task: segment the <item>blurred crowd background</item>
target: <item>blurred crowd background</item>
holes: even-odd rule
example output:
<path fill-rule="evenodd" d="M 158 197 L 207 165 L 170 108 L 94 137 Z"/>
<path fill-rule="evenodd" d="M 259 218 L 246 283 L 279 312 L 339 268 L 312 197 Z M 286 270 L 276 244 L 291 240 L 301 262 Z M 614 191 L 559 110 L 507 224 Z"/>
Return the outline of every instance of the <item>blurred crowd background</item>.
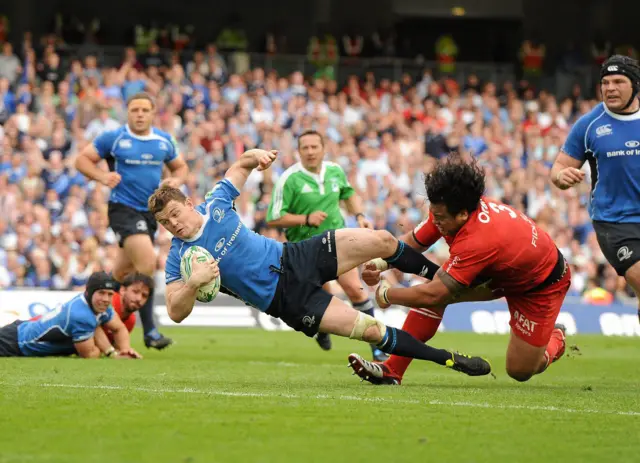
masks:
<path fill-rule="evenodd" d="M 312 128 L 324 134 L 327 160 L 341 164 L 366 206 L 365 211 L 376 227 L 400 235 L 422 221 L 429 206 L 424 196 L 423 175 L 450 152 L 477 158 L 488 174 L 487 194 L 524 212 L 551 234 L 573 268 L 572 294 L 596 301 L 626 301 L 632 294 L 607 263 L 598 246 L 588 214 L 590 180 L 564 193 L 551 185 L 548 172 L 572 124 L 599 102 L 596 73 L 603 59 L 615 50 L 634 55 L 636 50 L 628 44 L 611 44 L 597 37 L 582 52 L 570 43 L 565 51 L 552 56 L 535 36 L 522 41 L 506 73 L 497 65 L 459 63 L 460 46 L 451 34 L 443 34 L 421 52 L 409 40 L 388 29 L 363 35 L 353 28 L 336 35 L 320 30 L 308 40 L 305 55 L 290 56 L 286 35 L 271 29 L 257 43 L 250 43 L 236 19 L 213 40 L 200 41 L 190 27 L 136 25 L 126 47 L 104 45 L 99 20 L 56 19 L 49 32 L 38 36 L 27 32 L 18 40 L 8 41 L 9 18 L 0 16 L 0 288 L 77 289 L 94 270 L 111 270 L 117 250 L 115 235 L 108 227 L 107 208 L 108 188 L 87 180 L 74 169 L 75 155 L 98 134 L 126 123 L 126 97 L 143 90 L 155 96 L 157 108 L 156 126 L 174 136 L 192 172 L 182 190 L 197 203 L 244 150 L 254 147 L 280 150 L 278 163 L 266 173 L 254 172 L 236 205 L 245 224 L 257 232 L 284 241 L 283 232 L 266 227 L 265 218 L 273 185 L 284 170 L 297 161 L 297 134 Z M 158 282 L 162 287 L 163 269 L 171 237 L 161 226 L 156 239 Z M 441 240 L 428 252 L 434 261 L 444 262 L 448 246 Z"/>

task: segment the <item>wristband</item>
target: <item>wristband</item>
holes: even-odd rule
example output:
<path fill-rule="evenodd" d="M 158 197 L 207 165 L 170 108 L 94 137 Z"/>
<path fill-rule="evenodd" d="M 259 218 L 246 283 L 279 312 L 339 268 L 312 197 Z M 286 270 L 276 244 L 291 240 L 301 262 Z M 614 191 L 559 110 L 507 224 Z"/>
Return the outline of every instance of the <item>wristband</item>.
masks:
<path fill-rule="evenodd" d="M 387 296 L 387 293 L 389 289 L 389 287 L 384 287 L 383 289 L 382 296 L 383 300 L 386 304 L 390 304 L 390 302 Z"/>
<path fill-rule="evenodd" d="M 305 221 L 305 225 L 307 226 L 311 226 L 309 222 L 309 219 L 310 215 L 309 215 L 310 214 L 306 215 Z"/>
<path fill-rule="evenodd" d="M 363 217 L 364 219 L 364 214 L 362 213 L 356 213 L 355 216 L 356 221 L 359 217 Z"/>

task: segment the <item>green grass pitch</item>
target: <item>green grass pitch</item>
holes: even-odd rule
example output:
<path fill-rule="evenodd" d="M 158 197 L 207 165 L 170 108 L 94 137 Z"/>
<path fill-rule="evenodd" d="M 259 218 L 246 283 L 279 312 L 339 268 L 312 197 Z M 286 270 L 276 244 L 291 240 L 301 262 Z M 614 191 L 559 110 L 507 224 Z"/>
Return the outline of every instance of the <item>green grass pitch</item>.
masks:
<path fill-rule="evenodd" d="M 376 387 L 359 381 L 346 366 L 349 352 L 368 354 L 368 345 L 335 338 L 332 352 L 322 352 L 313 341 L 297 333 L 239 329 L 177 328 L 165 331 L 178 342 L 165 352 L 141 350 L 145 360 L 0 359 L 0 462 L 120 463 L 291 462 L 518 462 L 640 462 L 640 348 L 639 339 L 581 335 L 568 340 L 580 347 L 581 355 L 566 356 L 544 374 L 522 384 L 509 379 L 504 371 L 505 336 L 452 333 L 439 333 L 431 344 L 488 356 L 498 378 L 471 378 L 426 362 L 414 361 L 401 387 Z M 142 348 L 139 330 L 133 334 L 136 347 Z"/>

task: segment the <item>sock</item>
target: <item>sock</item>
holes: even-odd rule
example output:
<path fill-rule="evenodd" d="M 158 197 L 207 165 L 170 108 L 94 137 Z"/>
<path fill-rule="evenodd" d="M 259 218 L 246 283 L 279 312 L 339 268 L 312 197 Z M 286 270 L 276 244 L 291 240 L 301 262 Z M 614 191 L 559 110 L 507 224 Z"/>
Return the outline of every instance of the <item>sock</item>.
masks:
<path fill-rule="evenodd" d="M 547 345 L 546 349 L 544 354 L 545 360 L 539 373 L 544 372 L 553 361 L 556 356 L 562 347 L 563 343 L 561 339 L 554 337 L 552 337 Z"/>
<path fill-rule="evenodd" d="M 144 336 L 156 339 L 160 337 L 160 335 L 156 327 L 153 315 L 154 298 L 154 294 L 153 289 L 149 295 L 147 302 L 143 305 L 139 311 L 141 321 L 143 326 Z"/>
<path fill-rule="evenodd" d="M 427 345 L 419 341 L 405 331 L 388 326 L 386 332 L 378 347 L 385 353 L 431 361 L 444 366 L 448 360 L 452 360 L 452 353 L 443 349 L 438 349 Z"/>
<path fill-rule="evenodd" d="M 410 334 L 420 341 L 425 343 L 435 335 L 442 320 L 442 315 L 444 312 L 444 308 L 440 309 L 421 309 L 421 311 L 414 309 L 410 310 L 404 323 L 402 329 Z M 393 355 L 384 363 L 391 369 L 401 377 L 403 376 L 413 359 L 408 357 L 404 357 L 396 355 Z M 425 311 L 433 312 L 433 315 L 426 315 Z"/>
<path fill-rule="evenodd" d="M 399 240 L 397 250 L 392 256 L 383 259 L 388 263 L 399 270 L 403 272 L 422 276 L 432 281 L 440 267 L 428 259 L 421 253 L 407 245 L 403 242 Z"/>
<path fill-rule="evenodd" d="M 374 307 L 372 300 L 369 298 L 364 301 L 356 303 L 352 303 L 353 307 L 357 310 L 361 312 L 369 315 L 375 318 Z M 372 344 L 371 347 L 372 352 L 375 352 L 379 348 Z"/>

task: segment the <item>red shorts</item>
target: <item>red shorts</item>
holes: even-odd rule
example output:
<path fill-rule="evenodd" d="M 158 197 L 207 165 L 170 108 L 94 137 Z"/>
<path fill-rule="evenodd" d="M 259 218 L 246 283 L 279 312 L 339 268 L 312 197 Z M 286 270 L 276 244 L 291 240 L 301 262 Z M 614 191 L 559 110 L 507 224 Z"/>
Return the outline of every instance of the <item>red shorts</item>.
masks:
<path fill-rule="evenodd" d="M 536 293 L 525 295 L 506 296 L 506 298 L 511 316 L 510 324 L 512 332 L 521 339 L 532 346 L 543 347 L 547 345 L 562 305 L 571 285 L 571 273 L 568 269 L 563 278 L 556 283 Z"/>

